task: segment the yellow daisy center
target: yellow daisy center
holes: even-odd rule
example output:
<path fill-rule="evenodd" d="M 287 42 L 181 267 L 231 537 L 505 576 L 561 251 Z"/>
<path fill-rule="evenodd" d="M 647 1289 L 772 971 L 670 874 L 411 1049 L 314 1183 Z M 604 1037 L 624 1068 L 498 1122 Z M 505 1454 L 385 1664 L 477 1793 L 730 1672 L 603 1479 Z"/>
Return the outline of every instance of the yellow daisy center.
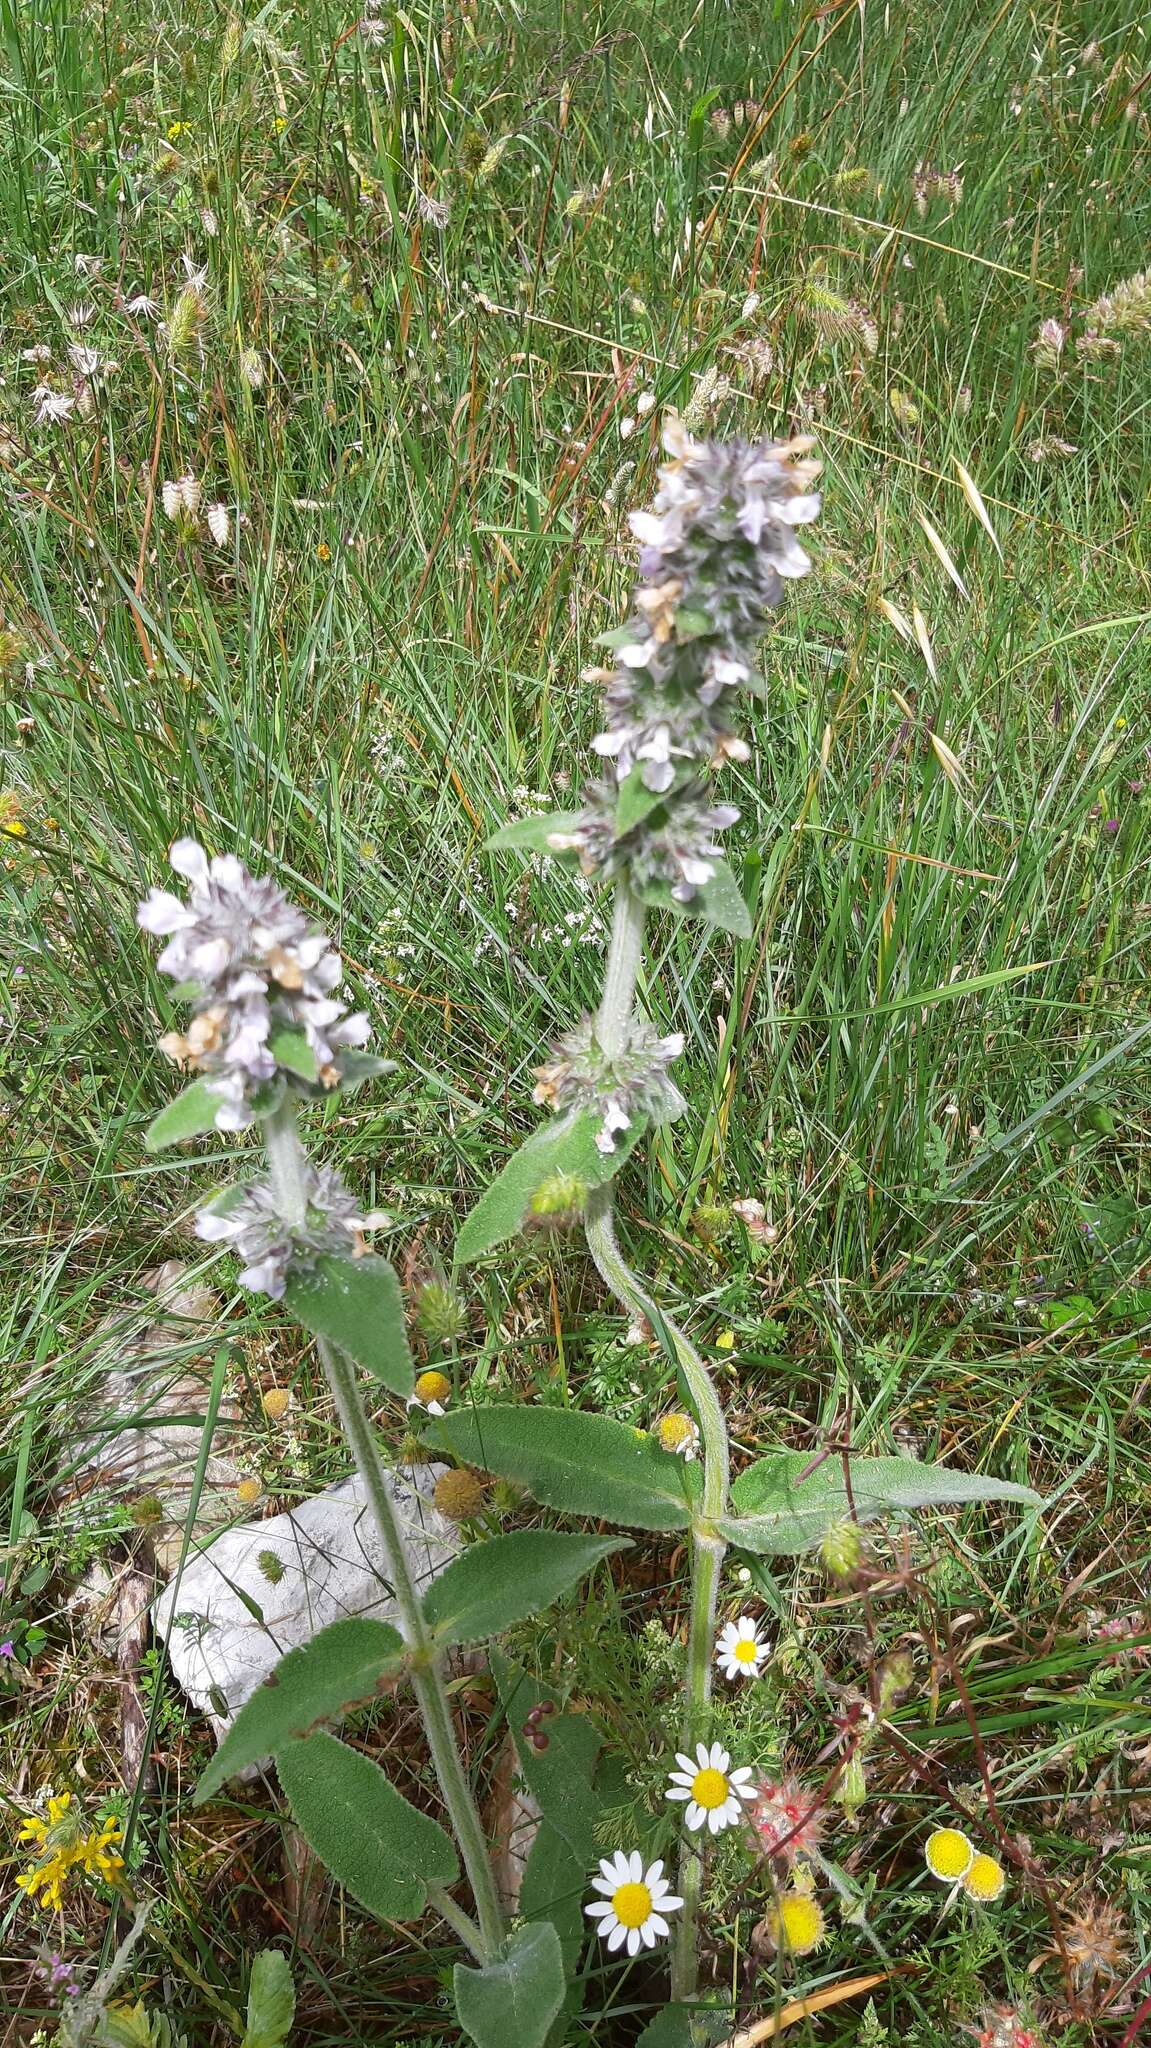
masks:
<path fill-rule="evenodd" d="M 992 1901 L 1000 1895 L 1005 1885 L 1005 1875 L 1002 1865 L 994 1858 L 985 1854 L 977 1854 L 963 1878 L 964 1890 L 973 1898 L 983 1901 Z"/>
<path fill-rule="evenodd" d="M 612 1909 L 619 1923 L 629 1929 L 634 1929 L 643 1925 L 652 1912 L 652 1897 L 647 1885 L 641 1882 L 628 1882 L 616 1889 L 611 1898 Z"/>
<path fill-rule="evenodd" d="M 679 1450 L 690 1440 L 692 1433 L 692 1422 L 686 1414 L 674 1413 L 666 1416 L 658 1423 L 656 1433 L 661 1446 L 668 1451 L 674 1452 Z"/>
<path fill-rule="evenodd" d="M 696 1803 L 708 1810 L 716 1809 L 724 1804 L 728 1796 L 729 1788 L 728 1780 L 724 1773 L 708 1766 L 697 1773 L 692 1782 L 692 1796 Z"/>
<path fill-rule="evenodd" d="M 735 1661 L 744 1664 L 754 1664 L 758 1653 L 758 1645 L 754 1637 L 740 1637 L 735 1642 L 732 1648 L 732 1655 Z"/>
<path fill-rule="evenodd" d="M 974 1854 L 973 1847 L 966 1835 L 958 1829 L 938 1829 L 929 1837 L 925 1849 L 925 1857 L 931 1872 L 940 1879 L 955 1880 L 962 1878 L 972 1865 Z"/>
<path fill-rule="evenodd" d="M 780 1898 L 770 1917 L 772 1933 L 778 1945 L 784 1946 L 794 1955 L 803 1955 L 816 1948 L 824 1937 L 825 1922 L 822 1910 L 815 1900 L 803 1893 L 793 1893 Z"/>
<path fill-rule="evenodd" d="M 436 1370 L 429 1370 L 420 1374 L 415 1383 L 415 1392 L 421 1402 L 445 1402 L 451 1395 L 451 1383 L 443 1373 Z"/>

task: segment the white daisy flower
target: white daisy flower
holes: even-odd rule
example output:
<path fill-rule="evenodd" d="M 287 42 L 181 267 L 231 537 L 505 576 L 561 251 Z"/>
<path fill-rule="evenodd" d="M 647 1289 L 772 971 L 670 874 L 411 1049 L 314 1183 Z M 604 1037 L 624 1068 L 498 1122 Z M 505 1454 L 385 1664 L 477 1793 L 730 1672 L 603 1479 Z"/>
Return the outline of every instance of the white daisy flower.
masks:
<path fill-rule="evenodd" d="M 677 1753 L 676 1761 L 680 1769 L 671 1773 L 669 1788 L 665 1796 L 672 1801 L 686 1801 L 685 1820 L 689 1830 L 698 1830 L 706 1825 L 713 1835 L 736 1823 L 742 1814 L 741 1801 L 752 1801 L 756 1795 L 750 1768 L 730 1769 L 730 1754 L 717 1743 L 709 1746 L 697 1744 L 695 1763 L 687 1754 Z"/>
<path fill-rule="evenodd" d="M 683 1899 L 670 1893 L 668 1881 L 663 1877 L 664 1863 L 660 1859 L 645 1869 L 640 1851 L 629 1854 L 619 1851 L 611 1858 L 600 1859 L 599 1873 L 592 1881 L 592 1888 L 603 1897 L 583 1909 L 587 1916 L 597 1922 L 597 1932 L 613 1952 L 626 1945 L 628 1954 L 634 1958 L 642 1947 L 653 1948 L 658 1937 L 666 1938 L 671 1932 L 665 1915 L 682 1907 Z"/>
<path fill-rule="evenodd" d="M 717 1640 L 715 1652 L 716 1660 L 724 1676 L 730 1679 L 758 1677 L 764 1660 L 768 1653 L 769 1645 L 759 1633 L 758 1625 L 752 1616 L 743 1615 L 737 1622 L 725 1624 Z"/>

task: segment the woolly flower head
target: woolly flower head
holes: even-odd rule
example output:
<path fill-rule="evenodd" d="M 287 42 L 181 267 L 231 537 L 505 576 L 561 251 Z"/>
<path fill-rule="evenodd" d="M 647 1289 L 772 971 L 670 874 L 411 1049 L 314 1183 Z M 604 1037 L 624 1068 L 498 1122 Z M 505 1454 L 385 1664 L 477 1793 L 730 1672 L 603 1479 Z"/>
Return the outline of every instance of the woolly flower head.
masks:
<path fill-rule="evenodd" d="M 605 1155 L 615 1151 L 616 1135 L 629 1129 L 637 1115 L 659 1124 L 679 1116 L 686 1104 L 667 1071 L 671 1061 L 683 1051 L 682 1034 L 661 1037 L 647 1022 L 635 1017 L 628 1024 L 619 1050 L 610 1057 L 603 1052 L 595 1033 L 594 1020 L 589 1017 L 559 1040 L 549 1061 L 538 1069 L 533 1099 L 558 1111 L 590 1111 L 601 1123 L 594 1143 Z"/>
<path fill-rule="evenodd" d="M 764 1781 L 758 1785 L 750 1817 L 757 1836 L 767 1854 L 780 1858 L 790 1865 L 816 1847 L 821 1833 L 821 1818 L 817 1799 L 793 1778 L 788 1777 L 777 1781 Z"/>
<path fill-rule="evenodd" d="M 675 421 L 664 436 L 673 460 L 662 468 L 654 505 L 631 515 L 630 526 L 641 543 L 640 578 L 630 622 L 607 638 L 615 653 L 614 667 L 589 672 L 604 685 L 608 727 L 593 743 L 598 753 L 615 760 L 617 780 L 623 781 L 638 762 L 645 788 L 661 794 L 671 788 L 681 763 L 711 763 L 729 735 L 718 704 L 729 690 L 752 686 L 752 650 L 782 596 L 784 582 L 806 575 L 811 561 L 795 539 L 795 528 L 815 519 L 821 501 L 810 489 L 819 466 L 803 460 L 811 442 L 696 441 Z"/>
<path fill-rule="evenodd" d="M 181 838 L 171 848 L 170 865 L 191 884 L 186 903 L 172 892 L 153 888 L 137 910 L 137 922 L 146 932 L 169 939 L 158 959 L 159 970 L 190 989 L 197 1011 L 185 1033 L 171 1032 L 160 1040 L 161 1049 L 179 1064 L 204 1075 L 220 1099 L 214 1122 L 219 1130 L 241 1130 L 253 1121 L 253 1093 L 280 1072 L 272 1040 L 279 1029 L 303 1035 L 324 1086 L 333 1086 L 340 1079 L 339 1051 L 363 1045 L 371 1032 L 366 1014 L 349 1015 L 332 993 L 342 982 L 342 962 L 329 941 L 270 879 L 253 877 L 235 855 L 209 857 L 195 841 Z"/>
<path fill-rule="evenodd" d="M 673 901 L 687 906 L 713 877 L 720 852 L 714 837 L 736 823 L 740 814 L 736 806 L 709 803 L 701 788 L 678 791 L 674 803 L 650 812 L 637 827 L 621 832 L 617 824 L 618 789 L 607 783 L 594 783 L 586 791 L 584 811 L 550 835 L 548 844 L 556 852 L 575 851 L 585 874 L 598 871 L 605 880 L 626 873 L 637 890 L 651 883 L 666 884 Z M 636 758 L 663 764 L 674 774 L 679 749 L 673 740 L 674 724 L 670 718 L 665 721 L 642 720 L 615 733 L 621 751 L 636 749 Z M 748 748 L 729 739 L 725 751 L 730 758 L 747 758 Z"/>
<path fill-rule="evenodd" d="M 282 1214 L 278 1197 L 268 1182 L 255 1181 L 225 1207 L 208 1207 L 197 1213 L 196 1232 L 201 1241 L 228 1245 L 241 1260 L 240 1285 L 276 1300 L 283 1298 L 289 1271 L 308 1271 L 325 1254 L 352 1258 L 364 1252 L 363 1233 L 372 1224 L 333 1168 L 308 1166 L 305 1175 L 306 1208 L 296 1222 Z"/>

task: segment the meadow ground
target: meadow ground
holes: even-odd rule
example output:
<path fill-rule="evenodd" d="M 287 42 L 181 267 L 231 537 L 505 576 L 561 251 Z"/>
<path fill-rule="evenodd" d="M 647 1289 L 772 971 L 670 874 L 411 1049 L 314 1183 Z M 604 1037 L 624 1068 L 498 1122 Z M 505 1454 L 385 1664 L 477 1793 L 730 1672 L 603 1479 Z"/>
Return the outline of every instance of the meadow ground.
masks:
<path fill-rule="evenodd" d="M 146 1790 L 119 1782 L 122 1675 L 68 1600 L 90 1565 L 124 1560 L 147 1513 L 84 1477 L 78 1435 L 108 1366 L 108 1316 L 127 1347 L 151 1319 L 144 1277 L 163 1258 L 196 1259 L 187 1216 L 222 1171 L 219 1143 L 148 1159 L 141 1135 L 172 1084 L 154 1043 L 173 1013 L 132 913 L 183 832 L 270 870 L 334 932 L 396 1076 L 347 1103 L 325 1133 L 351 1183 L 396 1219 L 389 1245 L 409 1279 L 446 1269 L 468 1204 L 532 1123 L 530 1070 L 553 1031 L 596 1000 L 604 906 L 571 875 L 481 849 L 504 819 L 556 801 L 586 773 L 596 694 L 580 675 L 624 603 L 633 557 L 624 515 L 650 495 L 664 413 L 721 433 L 816 434 L 826 469 L 814 574 L 793 588 L 770 646 L 752 761 L 727 773 L 752 941 L 661 927 L 643 993 L 653 1016 L 686 1034 L 687 1116 L 649 1145 L 620 1182 L 625 1236 L 713 1361 L 740 1456 L 768 1443 L 917 1451 L 1035 1485 L 1045 1514 L 974 1510 L 873 1536 L 864 1577 L 839 1588 L 815 1562 L 729 1560 L 723 1603 L 774 1617 L 770 1675 L 722 1710 L 721 1729 L 765 1767 L 814 1774 L 877 1657 L 907 1649 L 913 1674 L 866 1758 L 866 1784 L 823 1816 L 823 1848 L 859 1893 L 820 1950 L 783 1972 L 755 1939 L 765 1888 L 722 1852 L 709 1876 L 705 1975 L 750 2025 L 800 1995 L 836 1990 L 821 2016 L 791 2017 L 795 2043 L 958 2043 L 1004 2000 L 1070 2044 L 1135 2040 L 1151 1954 L 1146 1212 L 1149 707 L 1146 667 L 1151 285 L 1137 283 L 1149 251 L 1148 37 L 1129 4 L 675 5 L 382 5 L 360 22 L 337 4 L 0 0 L 2 667 L 3 1530 L 0 2001 L 10 2041 L 54 2029 L 44 1947 L 95 1963 L 117 1936 L 108 1893 L 90 1884 L 54 1919 L 15 1891 L 20 1815 L 47 1780 L 123 1813 L 133 1886 L 159 1901 L 131 1981 L 198 2048 L 263 1941 L 293 1952 L 300 2042 L 449 2040 L 450 1942 L 433 1922 L 411 1941 L 285 1870 L 285 1823 L 263 1792 L 192 1811 L 187 1794 L 211 1744 L 153 1652 L 138 1675 L 153 1771 Z M 563 1400 L 648 1425 L 674 1397 L 671 1367 L 626 1333 L 580 1249 L 546 1240 L 468 1272 L 454 1368 L 471 1395 Z M 683 1562 L 656 1540 L 513 1645 L 595 1720 L 623 1765 L 604 1850 L 651 1808 L 673 1726 Z M 244 1469 L 280 1509 L 345 1469 L 330 1405 L 309 1351 L 212 1272 Z M 998 1905 L 950 1909 L 922 1865 L 925 1832 L 958 1808 L 1009 1869 Z M 589 1955 L 575 2039 L 625 2045 L 660 2005 L 659 1976 Z M 499 1719 L 480 1683 L 458 1700 L 475 1773 L 498 1792 Z M 366 1730 L 419 1790 L 419 1749 L 403 1708 L 381 1706 Z M 261 1405 L 273 1379 L 293 1395 L 286 1420 Z"/>

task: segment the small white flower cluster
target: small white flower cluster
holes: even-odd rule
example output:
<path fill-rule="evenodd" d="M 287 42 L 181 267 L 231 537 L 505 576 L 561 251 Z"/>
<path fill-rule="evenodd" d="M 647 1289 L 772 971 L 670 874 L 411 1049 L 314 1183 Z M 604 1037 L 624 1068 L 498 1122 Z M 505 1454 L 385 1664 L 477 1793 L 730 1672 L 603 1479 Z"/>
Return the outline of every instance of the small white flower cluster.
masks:
<path fill-rule="evenodd" d="M 364 1252 L 363 1232 L 373 1225 L 334 1168 L 308 1166 L 306 1178 L 306 1211 L 301 1223 L 291 1224 L 280 1211 L 276 1194 L 266 1181 L 253 1182 L 226 1208 L 207 1207 L 196 1214 L 196 1233 L 203 1242 L 228 1245 L 241 1260 L 240 1285 L 278 1300 L 284 1296 L 289 1269 L 307 1271 L 323 1253 L 352 1258 Z"/>
<path fill-rule="evenodd" d="M 668 1073 L 669 1063 L 683 1052 L 684 1036 L 676 1032 L 661 1038 L 647 1022 L 634 1016 L 628 1024 L 621 1048 L 609 1059 L 595 1036 L 594 1020 L 588 1017 L 559 1040 L 548 1063 L 537 1069 L 533 1100 L 560 1112 L 574 1107 L 592 1112 L 602 1121 L 595 1143 L 603 1154 L 613 1153 L 617 1134 L 628 1129 L 637 1114 L 659 1124 L 675 1119 L 687 1105 Z"/>
<path fill-rule="evenodd" d="M 182 838 L 169 853 L 172 868 L 191 883 L 187 903 L 171 892 L 153 888 L 137 910 L 137 922 L 143 930 L 169 939 L 158 960 L 159 970 L 191 988 L 197 1011 L 185 1033 L 168 1032 L 159 1045 L 176 1062 L 208 1077 L 221 1102 L 214 1121 L 220 1131 L 242 1130 L 254 1120 L 253 1093 L 281 1072 L 270 1040 L 278 1028 L 301 1032 L 314 1056 L 321 1084 L 331 1087 L 339 1080 L 338 1054 L 342 1049 L 363 1046 L 371 1033 L 366 1013 L 352 1014 L 332 993 L 343 981 L 342 961 L 328 940 L 270 879 L 253 877 L 234 855 L 209 857 L 194 840 Z"/>

